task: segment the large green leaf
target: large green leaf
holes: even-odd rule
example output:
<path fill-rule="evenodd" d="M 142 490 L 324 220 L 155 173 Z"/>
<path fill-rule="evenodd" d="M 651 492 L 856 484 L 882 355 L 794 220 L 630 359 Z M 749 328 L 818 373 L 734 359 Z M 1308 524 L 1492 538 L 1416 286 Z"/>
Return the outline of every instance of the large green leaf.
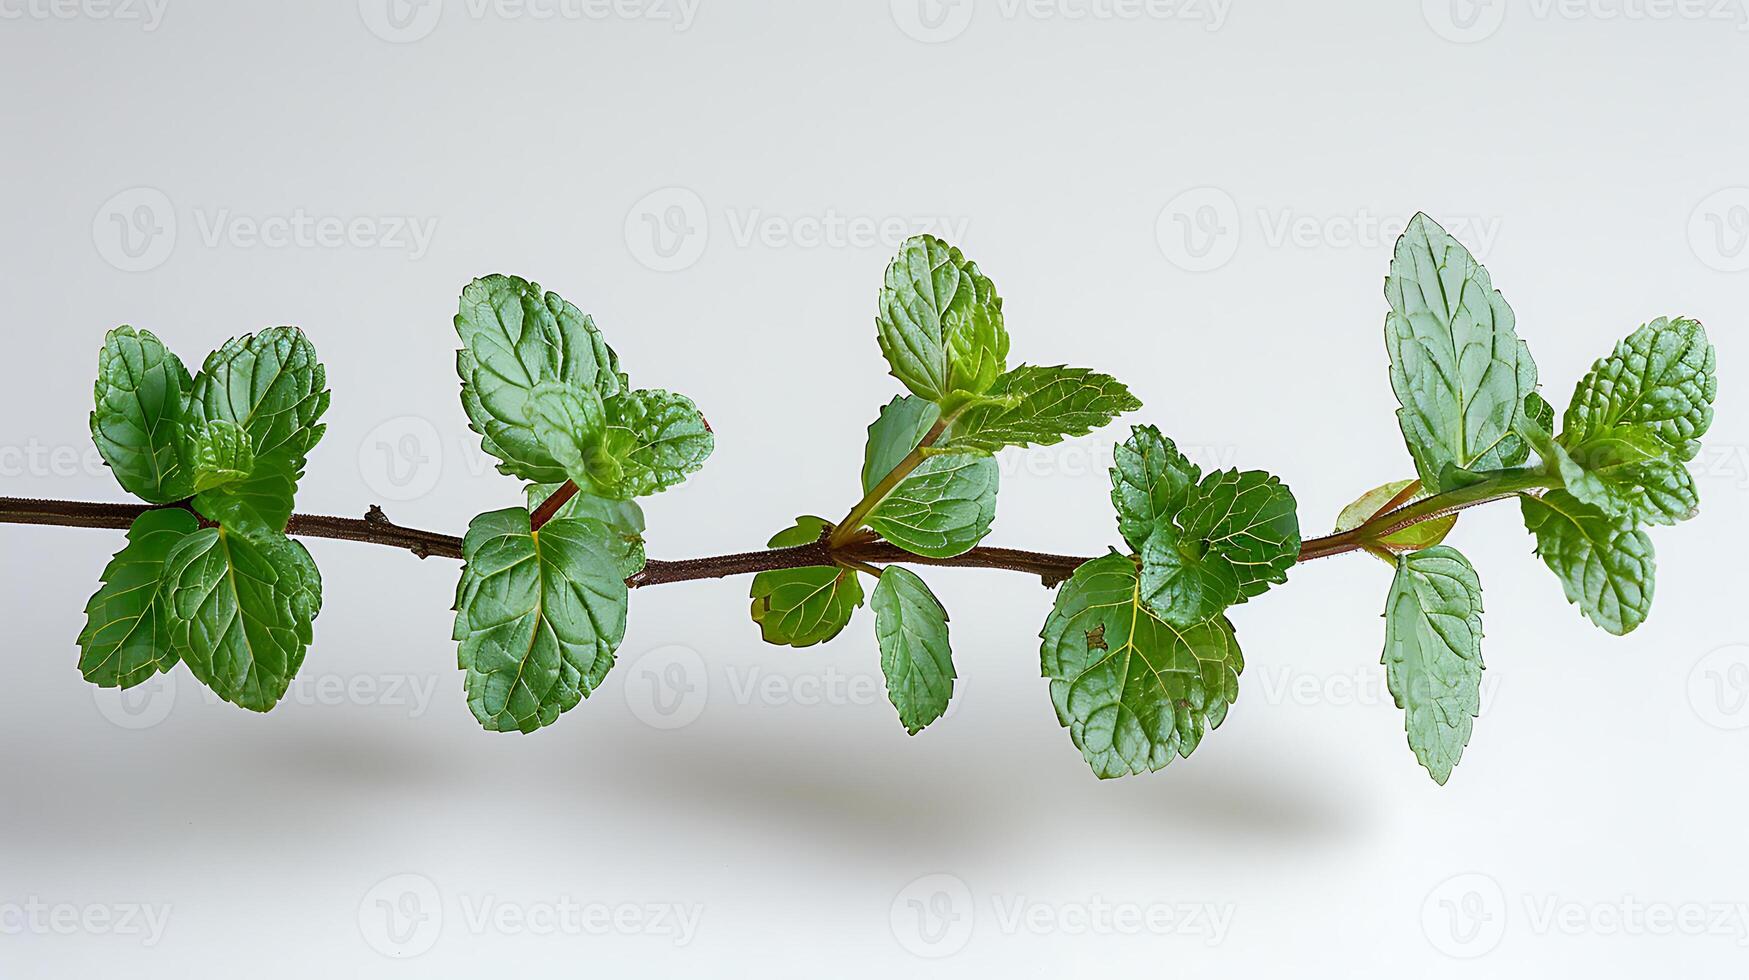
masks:
<path fill-rule="evenodd" d="M 528 510 L 514 508 L 476 516 L 464 538 L 464 567 L 458 588 L 454 634 L 470 709 L 485 730 L 532 732 L 550 724 L 598 688 L 610 668 L 626 627 L 628 595 L 624 571 L 629 562 L 627 538 L 590 518 L 554 519 L 532 534 Z"/>
<path fill-rule="evenodd" d="M 1070 436 L 1082 436 L 1109 423 L 1120 414 L 1141 408 L 1141 403 L 1117 379 L 1082 368 L 1022 366 L 997 378 L 985 397 L 973 402 L 956 418 L 942 438 L 927 451 L 934 453 L 971 452 L 989 454 L 1011 446 L 1053 445 Z"/>
<path fill-rule="evenodd" d="M 164 562 L 174 546 L 199 529 L 194 514 L 179 508 L 150 509 L 136 518 L 128 533 L 126 546 L 114 556 L 102 573 L 101 586 L 86 605 L 87 622 L 78 639 L 81 652 L 79 667 L 86 680 L 103 687 L 130 688 L 175 665 L 178 659 L 169 633 L 166 611 L 160 599 Z"/>
<path fill-rule="evenodd" d="M 1648 616 L 1654 595 L 1655 553 L 1649 538 L 1626 518 L 1613 516 L 1558 489 L 1539 498 L 1525 495 L 1522 504 L 1525 522 L 1538 541 L 1537 552 L 1562 583 L 1566 596 L 1594 623 L 1614 635 L 1625 635 L 1639 626 Z"/>
<path fill-rule="evenodd" d="M 181 436 L 192 381 L 183 363 L 150 332 L 125 326 L 110 331 L 101 350 L 90 429 L 100 454 L 125 490 L 151 503 L 168 503 L 186 498 L 194 491 L 191 479 L 182 467 Z"/>
<path fill-rule="evenodd" d="M 883 570 L 870 599 L 876 620 L 876 633 L 889 697 L 908 732 L 914 735 L 945 713 L 951 699 L 956 676 L 949 644 L 947 612 L 921 579 L 906 568 L 892 565 Z"/>
<path fill-rule="evenodd" d="M 197 498 L 196 505 L 209 518 L 223 522 L 247 520 L 275 533 L 284 529 L 292 511 L 295 493 L 309 454 L 326 429 L 318 422 L 329 406 L 325 371 L 308 339 L 296 328 L 280 327 L 232 339 L 208 357 L 193 385 L 193 414 L 208 423 L 232 423 L 248 434 L 254 461 L 247 478 L 224 484 L 220 496 Z"/>
<path fill-rule="evenodd" d="M 1210 474 L 1188 493 L 1184 507 L 1168 522 L 1160 523 L 1143 547 L 1141 585 L 1145 602 L 1153 612 L 1176 626 L 1189 626 L 1286 581 L 1288 571 L 1297 562 L 1301 544 L 1295 499 L 1278 478 L 1259 471 L 1225 471 Z"/>
<path fill-rule="evenodd" d="M 1466 248 L 1426 215 L 1416 215 L 1397 245 L 1385 291 L 1392 309 L 1385 326 L 1392 385 L 1400 404 L 1399 422 L 1422 481 L 1432 492 L 1451 488 L 1452 470 L 1483 471 L 1501 468 L 1524 451 L 1514 434 L 1515 423 L 1537 386 L 1537 370 L 1526 346 L 1515 334 L 1515 316 L 1485 270 Z"/>
<path fill-rule="evenodd" d="M 1111 498 L 1118 515 L 1120 531 L 1132 549 L 1139 553 L 1158 525 L 1179 513 L 1201 477 L 1200 468 L 1179 452 L 1172 440 L 1163 436 L 1158 428 L 1150 425 L 1133 427 L 1130 438 L 1116 447 L 1111 475 L 1113 487 Z"/>
<path fill-rule="evenodd" d="M 1398 706 L 1406 711 L 1406 728 L 1411 749 L 1438 784 L 1445 785 L 1471 736 L 1473 723 L 1480 710 L 1480 686 L 1484 667 L 1480 649 L 1482 634 L 1482 602 L 1480 581 L 1470 563 L 1457 550 L 1442 546 L 1398 557 L 1396 574 L 1386 605 L 1386 640 L 1381 662 L 1386 668 L 1387 684 Z"/>
<path fill-rule="evenodd" d="M 856 608 L 864 603 L 864 593 L 855 571 L 831 566 L 821 566 L 762 572 L 754 577 L 750 591 L 752 620 L 761 627 L 762 637 L 767 643 L 804 648 L 831 639 L 844 629 Z M 778 533 L 767 543 L 769 548 L 786 548 L 815 543 L 831 526 L 828 521 L 812 516 L 799 517 L 795 525 Z"/>
<path fill-rule="evenodd" d="M 1139 571 L 1132 558 L 1114 554 L 1083 564 L 1062 589 L 1043 630 L 1042 663 L 1059 719 L 1096 774 L 1102 778 L 1160 770 L 1176 757 L 1188 756 L 1200 743 L 1205 730 L 1219 727 L 1237 696 L 1243 659 L 1230 623 L 1221 616 L 1182 630 L 1150 614 L 1141 602 Z"/>
<path fill-rule="evenodd" d="M 172 643 L 195 677 L 225 700 L 258 713 L 270 710 L 283 696 L 302 663 L 312 636 L 311 625 L 322 604 L 319 573 L 302 545 L 274 532 L 242 532 L 228 528 L 206 528 L 184 536 L 165 556 L 160 598 Z"/>
<path fill-rule="evenodd" d="M 473 430 L 482 436 L 483 449 L 501 460 L 499 471 L 535 482 L 559 483 L 570 476 L 544 445 L 532 426 L 527 403 L 537 384 L 551 382 L 593 389 L 605 400 L 629 388 L 614 356 L 591 319 L 555 293 L 543 293 L 538 285 L 514 276 L 494 275 L 475 280 L 463 290 L 455 326 L 463 345 L 456 362 L 462 382 L 462 400 Z"/>
<path fill-rule="evenodd" d="M 887 268 L 877 316 L 877 337 L 892 372 L 911 392 L 928 401 L 942 403 L 957 395 L 978 395 L 984 392 L 977 387 L 1003 372 L 1010 342 L 1002 320 L 1002 304 L 991 282 L 958 249 L 930 236 L 921 236 L 906 242 Z"/>
<path fill-rule="evenodd" d="M 994 517 L 1000 470 L 992 458 L 962 454 L 927 458 L 880 501 L 867 518 L 869 526 L 895 544 L 914 553 L 936 557 L 952 557 L 971 549 L 987 534 Z M 941 413 L 935 405 L 916 396 L 904 396 L 889 403 L 869 429 L 862 478 L 863 493 L 870 493 L 913 451 L 938 421 Z"/>

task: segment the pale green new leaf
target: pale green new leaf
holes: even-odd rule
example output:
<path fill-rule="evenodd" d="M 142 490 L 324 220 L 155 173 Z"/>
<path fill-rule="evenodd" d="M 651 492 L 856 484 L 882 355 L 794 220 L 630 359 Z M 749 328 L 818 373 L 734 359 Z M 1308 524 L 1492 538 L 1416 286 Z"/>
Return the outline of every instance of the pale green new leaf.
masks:
<path fill-rule="evenodd" d="M 189 425 L 183 443 L 184 465 L 192 477 L 193 489 L 197 493 L 246 480 L 253 473 L 255 458 L 251 438 L 240 426 L 223 418 Z"/>
<path fill-rule="evenodd" d="M 600 395 L 596 390 L 562 382 L 542 381 L 530 389 L 526 406 L 529 422 L 540 444 L 579 487 L 592 487 L 597 477 L 615 481 L 620 477 L 620 469 L 603 450 L 606 426 L 606 412 Z"/>
<path fill-rule="evenodd" d="M 1010 342 L 1002 320 L 1002 304 L 991 281 L 955 247 L 928 235 L 907 240 L 886 270 L 877 319 L 877 338 L 894 376 L 912 392 L 927 401 L 942 403 L 954 394 L 979 395 L 978 383 L 1003 372 Z"/>
<path fill-rule="evenodd" d="M 1382 509 L 1401 497 L 1417 480 L 1403 480 L 1386 484 L 1369 491 L 1345 507 L 1339 514 L 1334 530 L 1339 534 L 1359 527 L 1381 513 Z M 1431 548 L 1441 543 L 1455 526 L 1460 515 L 1452 514 L 1445 517 L 1415 525 L 1382 537 L 1376 544 L 1393 555 Z M 1424 488 L 1420 488 L 1396 505 L 1396 509 L 1428 496 Z M 1389 555 L 1384 555 L 1394 566 L 1397 562 Z"/>
<path fill-rule="evenodd" d="M 291 513 L 297 485 L 303 474 L 308 454 L 326 430 L 318 421 L 330 405 L 324 368 L 307 338 L 294 327 L 279 327 L 232 339 L 208 357 L 200 374 L 194 378 L 191 413 L 206 423 L 233 423 L 248 435 L 254 462 L 246 479 L 225 483 L 220 493 L 195 504 L 207 516 L 220 522 L 246 520 L 276 533 L 284 529 Z"/>
<path fill-rule="evenodd" d="M 1398 707 L 1405 710 L 1408 740 L 1413 753 L 1437 783 L 1444 786 L 1468 743 L 1480 706 L 1480 688 L 1484 666 L 1480 649 L 1482 634 L 1482 601 L 1480 581 L 1470 563 L 1457 550 L 1442 546 L 1398 557 L 1396 574 L 1386 605 L 1386 640 L 1381 662 L 1386 668 L 1387 685 Z"/>
<path fill-rule="evenodd" d="M 1625 635 L 1641 625 L 1648 615 L 1654 594 L 1655 554 L 1649 538 L 1625 518 L 1612 516 L 1561 489 L 1538 497 L 1524 496 L 1522 506 L 1526 525 L 1538 540 L 1537 553 L 1562 582 L 1566 596 L 1594 623 L 1614 635 Z"/>
<path fill-rule="evenodd" d="M 1117 379 L 1082 368 L 1022 366 L 998 378 L 985 397 L 974 401 L 955 419 L 942 439 L 929 449 L 930 453 L 972 452 L 990 454 L 1011 446 L 1053 445 L 1070 436 L 1082 436 L 1109 423 L 1120 414 L 1141 408 L 1141 403 Z"/>
<path fill-rule="evenodd" d="M 514 276 L 494 275 L 475 280 L 463 290 L 455 326 L 464 347 L 458 353 L 457 366 L 462 382 L 462 400 L 473 430 L 482 436 L 483 449 L 501 460 L 499 471 L 534 482 L 557 483 L 569 478 L 566 470 L 544 446 L 532 427 L 527 402 L 537 384 L 551 382 L 593 389 L 604 400 L 629 388 L 615 356 L 590 318 L 555 293 L 543 293 L 538 285 Z"/>
<path fill-rule="evenodd" d="M 1073 740 L 1097 775 L 1104 778 L 1161 770 L 1176 757 L 1188 756 L 1199 744 L 1206 730 L 1219 727 L 1236 698 L 1243 659 L 1230 623 L 1221 616 L 1181 630 L 1150 614 L 1142 604 L 1138 567 L 1130 557 L 1114 554 L 1083 564 L 1064 585 L 1043 630 L 1042 663 L 1060 723 L 1069 728 Z"/>
<path fill-rule="evenodd" d="M 1113 487 L 1111 498 L 1118 515 L 1120 531 L 1132 549 L 1139 553 L 1162 520 L 1169 520 L 1180 512 L 1201 476 L 1200 468 L 1179 452 L 1173 441 L 1163 436 L 1157 426 L 1134 426 L 1130 438 L 1116 447 L 1111 475 Z"/>
<path fill-rule="evenodd" d="M 312 636 L 312 622 L 321 607 L 320 577 L 304 546 L 275 532 L 243 532 L 223 527 L 203 529 L 183 537 L 165 557 L 159 600 L 173 645 L 196 678 L 226 701 L 257 712 L 269 711 L 284 695 L 302 663 Z"/>
<path fill-rule="evenodd" d="M 175 665 L 178 659 L 169 634 L 166 612 L 159 598 L 165 560 L 174 546 L 199 528 L 196 516 L 178 507 L 148 510 L 135 519 L 128 533 L 126 546 L 114 556 L 102 573 L 101 586 L 86 606 L 87 622 L 78 639 L 81 650 L 79 667 L 86 680 L 103 687 L 130 688 Z"/>
<path fill-rule="evenodd" d="M 612 665 L 626 627 L 628 589 L 624 580 L 630 546 L 626 539 L 593 518 L 554 519 L 532 534 L 528 510 L 514 508 L 476 516 L 464 538 L 464 568 L 458 589 L 454 632 L 470 709 L 485 730 L 532 732 L 551 724 L 599 687 Z"/>
<path fill-rule="evenodd" d="M 922 580 L 908 569 L 894 565 L 884 569 L 869 600 L 876 617 L 876 633 L 881 652 L 881 664 L 889 696 L 908 732 L 914 735 L 945 713 L 951 699 L 956 676 L 949 644 L 947 612 Z"/>
<path fill-rule="evenodd" d="M 1515 334 L 1515 316 L 1485 270 L 1461 244 L 1424 214 L 1415 217 L 1397 245 L 1385 291 L 1392 308 L 1385 327 L 1392 385 L 1400 404 L 1399 422 L 1422 481 L 1432 491 L 1447 489 L 1454 470 L 1480 472 L 1501 468 L 1524 451 L 1514 435 L 1515 424 L 1537 386 L 1537 370 L 1526 346 Z"/>
<path fill-rule="evenodd" d="M 964 455 L 936 456 L 924 461 L 870 512 L 866 524 L 888 541 L 912 553 L 935 558 L 951 558 L 971 550 L 988 534 L 995 515 L 1000 470 L 992 458 Z"/>
<path fill-rule="evenodd" d="M 855 571 L 831 566 L 823 566 L 760 572 L 754 578 L 750 589 L 752 619 L 759 625 L 765 642 L 802 648 L 830 640 L 845 628 L 856 608 L 864 603 L 864 593 Z M 831 526 L 828 521 L 812 516 L 803 516 L 792 527 L 778 533 L 767 543 L 770 548 L 786 548 L 815 543 Z"/>
<path fill-rule="evenodd" d="M 619 471 L 616 479 L 606 479 L 606 470 L 598 476 L 590 470 L 596 491 L 602 496 L 621 500 L 658 493 L 684 482 L 687 476 L 701 468 L 715 448 L 714 435 L 701 412 L 688 397 L 654 389 L 627 392 L 605 400 L 606 422 L 602 453 Z"/>
<path fill-rule="evenodd" d="M 1661 318 L 1643 326 L 1617 345 L 1611 356 L 1599 361 L 1578 385 L 1565 417 L 1560 442 L 1582 462 L 1613 440 L 1643 433 L 1680 461 L 1693 459 L 1714 417 L 1713 402 L 1717 395 L 1716 356 L 1702 325 L 1694 320 Z"/>
<path fill-rule="evenodd" d="M 183 468 L 179 449 L 192 381 L 183 363 L 150 332 L 125 326 L 110 331 L 101 350 L 90 427 L 98 451 L 125 490 L 151 503 L 168 503 L 187 498 L 193 491 L 192 482 Z"/>

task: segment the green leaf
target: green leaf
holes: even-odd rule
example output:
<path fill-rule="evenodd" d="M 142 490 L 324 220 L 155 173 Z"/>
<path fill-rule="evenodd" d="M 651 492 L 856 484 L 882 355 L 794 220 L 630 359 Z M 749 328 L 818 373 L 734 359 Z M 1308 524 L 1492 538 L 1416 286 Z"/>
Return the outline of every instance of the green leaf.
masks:
<path fill-rule="evenodd" d="M 1042 632 L 1042 665 L 1059 719 L 1098 777 L 1107 778 L 1158 770 L 1195 750 L 1207 729 L 1218 728 L 1236 698 L 1243 659 L 1230 623 L 1222 616 L 1181 630 L 1154 616 L 1142 605 L 1138 568 L 1130 557 L 1113 554 L 1083 564 L 1063 587 Z"/>
<path fill-rule="evenodd" d="M 1338 533 L 1354 530 L 1380 514 L 1383 509 L 1418 481 L 1403 480 L 1386 484 L 1369 491 L 1344 508 L 1340 513 L 1334 529 Z M 1445 517 L 1415 525 L 1382 537 L 1377 544 L 1388 552 L 1399 554 L 1431 548 L 1441 543 L 1455 526 L 1459 515 L 1452 514 Z M 1414 494 L 1404 499 L 1397 507 L 1403 506 L 1428 496 L 1424 488 L 1418 488 Z"/>
<path fill-rule="evenodd" d="M 893 374 L 913 393 L 928 401 L 942 403 L 954 394 L 977 395 L 984 393 L 976 386 L 1004 370 L 1009 341 L 1002 319 L 1002 304 L 992 283 L 959 250 L 932 236 L 920 236 L 905 243 L 887 268 L 877 316 L 877 337 Z"/>
<path fill-rule="evenodd" d="M 870 512 L 866 524 L 889 542 L 915 554 L 937 558 L 952 558 L 971 550 L 988 534 L 995 515 L 999 470 L 993 458 L 962 455 L 932 457 L 921 464 Z"/>
<path fill-rule="evenodd" d="M 538 285 L 514 276 L 494 275 L 476 280 L 463 290 L 455 326 L 464 346 L 456 358 L 464 408 L 487 453 L 501 459 L 500 472 L 535 482 L 559 483 L 569 475 L 537 437 L 526 405 L 536 387 L 544 381 L 592 389 L 605 401 L 629 388 L 615 356 L 590 318 L 555 293 L 543 293 Z"/>
<path fill-rule="evenodd" d="M 919 554 L 950 558 L 971 549 L 987 534 L 994 517 L 1000 470 L 992 458 L 961 454 L 927 458 L 880 501 L 868 517 L 868 525 L 893 543 Z M 871 493 L 918 445 L 940 418 L 939 407 L 916 396 L 903 396 L 889 403 L 869 429 L 861 480 L 864 493 Z"/>
<path fill-rule="evenodd" d="M 191 479 L 182 468 L 179 448 L 192 380 L 182 362 L 150 332 L 125 326 L 110 331 L 101 350 L 90 427 L 98 451 L 125 490 L 151 503 L 169 503 L 187 498 L 193 491 Z"/>
<path fill-rule="evenodd" d="M 529 420 L 538 441 L 579 487 L 593 487 L 598 480 L 619 480 L 621 473 L 619 466 L 603 449 L 607 413 L 597 390 L 560 382 L 544 381 L 538 383 L 530 390 L 526 404 Z"/>
<path fill-rule="evenodd" d="M 855 609 L 864 603 L 864 594 L 856 572 L 831 565 L 762 572 L 754 577 L 751 588 L 751 614 L 766 643 L 804 648 L 833 638 L 846 627 Z M 832 525 L 819 517 L 803 516 L 792 527 L 778 533 L 767 543 L 770 548 L 788 548 L 817 542 Z"/>
<path fill-rule="evenodd" d="M 192 478 L 193 488 L 196 493 L 247 480 L 254 468 L 255 458 L 251 439 L 241 426 L 226 420 L 219 419 L 188 426 L 183 443 L 184 466 Z"/>
<path fill-rule="evenodd" d="M 321 606 L 320 576 L 303 545 L 276 533 L 245 533 L 222 527 L 198 530 L 182 538 L 165 557 L 160 599 L 173 645 L 198 680 L 227 701 L 253 711 L 267 712 L 283 697 L 301 665 L 312 636 L 311 625 Z"/>
<path fill-rule="evenodd" d="M 714 450 L 714 434 L 696 405 L 684 396 L 661 390 L 639 390 L 606 399 L 606 427 L 603 446 L 605 455 L 615 463 L 620 472 L 617 480 L 594 479 L 599 495 L 621 500 L 658 493 L 684 482 L 688 475 L 700 469 Z"/>
<path fill-rule="evenodd" d="M 1409 746 L 1437 784 L 1445 785 L 1469 741 L 1480 706 L 1480 688 L 1484 666 L 1480 650 L 1482 601 L 1480 581 L 1470 563 L 1452 547 L 1436 547 L 1397 558 L 1397 571 L 1386 605 L 1386 640 L 1381 662 L 1386 668 L 1387 684 L 1398 707 L 1405 710 Z"/>
<path fill-rule="evenodd" d="M 131 688 L 172 667 L 179 659 L 171 642 L 165 610 L 159 598 L 165 560 L 174 546 L 199 528 L 195 515 L 178 508 L 148 510 L 136 518 L 127 534 L 128 544 L 112 558 L 102 574 L 100 587 L 86 605 L 87 622 L 78 639 L 81 652 L 79 667 L 86 680 L 103 687 Z"/>
<path fill-rule="evenodd" d="M 330 405 L 325 371 L 308 339 L 296 328 L 280 327 L 232 339 L 210 355 L 193 385 L 193 412 L 206 423 L 232 423 L 247 433 L 255 461 L 247 478 L 227 483 L 215 494 L 203 494 L 194 502 L 203 515 L 220 522 L 245 521 L 274 532 L 283 531 L 292 512 L 295 493 L 310 452 L 326 430 L 318 421 Z"/>
<path fill-rule="evenodd" d="M 1150 425 L 1133 427 L 1130 439 L 1115 448 L 1111 475 L 1113 487 L 1111 498 L 1118 515 L 1120 531 L 1132 549 L 1139 553 L 1157 526 L 1180 512 L 1201 476 L 1201 469 L 1180 453 L 1172 440 L 1163 436 L 1158 428 Z"/>
<path fill-rule="evenodd" d="M 920 578 L 906 568 L 891 565 L 882 571 L 870 601 L 876 617 L 876 632 L 889 696 L 908 732 L 914 735 L 945 713 L 950 701 L 956 676 L 949 644 L 947 612 Z"/>
<path fill-rule="evenodd" d="M 1120 382 L 1108 376 L 1079 368 L 1022 366 L 997 378 L 986 397 L 972 402 L 950 426 L 943 438 L 927 451 L 931 454 L 965 452 L 991 454 L 1009 446 L 1053 445 L 1070 436 L 1082 436 L 1109 423 L 1120 414 L 1141 408 L 1141 403 Z"/>
<path fill-rule="evenodd" d="M 1694 320 L 1661 318 L 1643 326 L 1619 344 L 1611 356 L 1597 362 L 1578 385 L 1565 417 L 1560 442 L 1582 462 L 1615 440 L 1642 436 L 1633 452 L 1643 455 L 1647 441 L 1683 462 L 1694 458 L 1714 416 L 1713 403 L 1717 395 L 1716 355 L 1703 326 Z M 1613 459 L 1619 452 L 1606 452 Z"/>
<path fill-rule="evenodd" d="M 1291 492 L 1275 477 L 1260 471 L 1211 473 L 1189 492 L 1185 505 L 1170 523 L 1160 524 L 1143 548 L 1142 594 L 1151 611 L 1176 626 L 1189 626 L 1286 581 L 1288 571 L 1297 562 L 1301 543 L 1295 500 Z"/>
<path fill-rule="evenodd" d="M 1612 516 L 1560 489 L 1540 497 L 1524 496 L 1522 507 L 1527 528 L 1538 538 L 1537 553 L 1560 580 L 1566 595 L 1595 624 L 1614 635 L 1626 635 L 1645 621 L 1654 596 L 1655 554 L 1649 538 L 1626 519 Z"/>
<path fill-rule="evenodd" d="M 1537 385 L 1537 369 L 1525 344 L 1516 337 L 1514 314 L 1485 271 L 1465 247 L 1424 214 L 1415 217 L 1397 245 L 1385 291 L 1393 311 L 1387 317 L 1386 338 L 1391 360 L 1391 381 L 1400 404 L 1399 422 L 1423 483 L 1433 492 L 1447 489 L 1448 468 L 1478 472 L 1503 468 L 1508 458 L 1523 451 L 1514 435 L 1515 423 Z"/>
<path fill-rule="evenodd" d="M 612 666 L 626 627 L 628 592 L 623 571 L 628 563 L 626 538 L 590 518 L 555 519 L 531 534 L 529 512 L 519 507 L 476 516 L 464 538 L 464 567 L 458 589 L 454 632 L 470 709 L 485 730 L 532 732 L 550 724 L 597 689 Z"/>

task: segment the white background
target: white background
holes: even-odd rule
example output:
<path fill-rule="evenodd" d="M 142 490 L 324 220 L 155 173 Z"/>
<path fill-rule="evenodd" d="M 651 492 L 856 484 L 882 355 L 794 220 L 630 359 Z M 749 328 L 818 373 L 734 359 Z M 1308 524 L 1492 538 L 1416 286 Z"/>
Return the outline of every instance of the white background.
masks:
<path fill-rule="evenodd" d="M 872 337 L 875 293 L 892 246 L 918 228 L 951 233 L 1003 291 L 1017 362 L 1083 364 L 1117 373 L 1202 464 L 1271 468 L 1295 489 L 1310 533 L 1366 488 L 1410 473 L 1384 372 L 1381 283 L 1394 234 L 1425 208 L 1476 247 L 1513 305 L 1557 404 L 1594 357 L 1647 318 L 1687 313 L 1711 325 L 1725 396 L 1698 470 L 1705 508 L 1696 523 L 1655 533 L 1661 573 L 1651 622 L 1627 640 L 1605 636 L 1565 603 L 1509 505 L 1467 515 L 1455 535 L 1487 587 L 1486 710 L 1450 787 L 1437 789 L 1413 760 L 1377 665 L 1387 568 L 1357 556 L 1296 569 L 1291 584 L 1235 612 L 1248 663 L 1236 709 L 1194 756 L 1155 776 L 1096 782 L 1053 717 L 1035 640 L 1052 596 L 1017 574 L 928 572 L 950 611 L 960 683 L 952 716 L 908 739 L 883 695 L 868 611 L 833 644 L 803 652 L 760 645 L 741 579 L 638 592 L 619 665 L 596 696 L 535 737 L 484 734 L 467 712 L 448 631 L 457 564 L 348 543 L 313 542 L 328 597 L 302 677 L 271 716 L 212 703 L 182 669 L 125 703 L 87 688 L 74 667 L 83 605 L 120 533 L 17 527 L 2 531 L 7 674 L 0 697 L 0 967 L 6 977 L 926 976 L 987 975 L 1737 977 L 1749 959 L 1745 762 L 1749 744 L 1749 634 L 1742 611 L 1749 437 L 1739 383 L 1749 270 L 1749 38 L 1738 2 L 1469 3 L 1061 0 L 531 3 L 0 0 L 0 265 L 5 277 L 0 493 L 124 500 L 92 451 L 85 423 L 102 332 L 124 321 L 158 331 L 192 366 L 227 336 L 287 322 L 307 329 L 327 363 L 334 404 L 300 496 L 300 511 L 352 515 L 379 501 L 398 523 L 448 530 L 519 499 L 466 432 L 453 370 L 455 296 L 470 277 L 500 270 L 538 279 L 594 314 L 638 382 L 695 396 L 720 436 L 715 459 L 690 485 L 649 503 L 651 555 L 672 558 L 755 547 L 802 512 L 837 517 L 853 500 L 865 426 L 895 392 Z M 1093 554 L 1116 542 L 1104 466 L 1122 425 L 1070 446 L 1007 455 L 995 544 Z M 606 909 L 608 928 L 549 919 L 569 905 Z"/>

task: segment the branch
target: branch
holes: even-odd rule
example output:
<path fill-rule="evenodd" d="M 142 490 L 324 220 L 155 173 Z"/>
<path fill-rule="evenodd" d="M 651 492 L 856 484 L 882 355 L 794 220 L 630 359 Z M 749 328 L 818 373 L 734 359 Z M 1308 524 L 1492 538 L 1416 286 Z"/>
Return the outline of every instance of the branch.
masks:
<path fill-rule="evenodd" d="M 633 588 L 848 562 L 870 565 L 911 564 L 1004 570 L 1036 575 L 1046 587 L 1056 587 L 1091 558 L 982 546 L 952 558 L 931 558 L 910 553 L 861 531 L 845 534 L 845 544 L 834 546 L 828 539 L 793 547 L 672 561 L 653 560 L 626 581 Z M 1381 514 L 1352 531 L 1304 541 L 1299 558 L 1300 563 L 1362 550 L 1382 537 L 1456 512 L 1547 486 L 1549 478 L 1533 471 L 1510 471 L 1468 488 L 1429 497 Z M 420 557 L 463 558 L 460 537 L 396 525 L 374 504 L 362 519 L 296 514 L 291 517 L 285 532 L 294 536 L 352 541 L 404 549 Z M 159 508 L 152 505 L 86 502 L 0 497 L 0 523 L 127 530 L 143 512 Z M 190 509 L 186 502 L 162 506 Z"/>

